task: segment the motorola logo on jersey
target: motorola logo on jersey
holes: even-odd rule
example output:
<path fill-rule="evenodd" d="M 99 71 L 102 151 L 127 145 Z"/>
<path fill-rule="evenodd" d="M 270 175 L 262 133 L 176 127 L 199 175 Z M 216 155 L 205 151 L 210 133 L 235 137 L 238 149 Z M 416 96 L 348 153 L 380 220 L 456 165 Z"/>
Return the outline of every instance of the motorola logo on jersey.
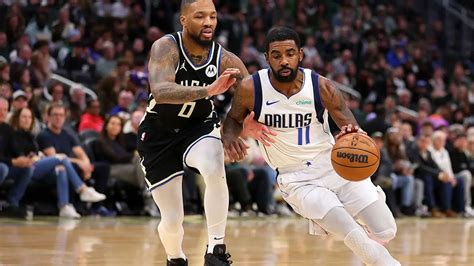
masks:
<path fill-rule="evenodd" d="M 265 114 L 264 118 L 265 120 L 265 125 L 272 127 L 279 128 L 299 128 L 306 127 L 310 125 L 312 120 L 312 113 L 300 114 L 302 113 L 290 114 Z"/>
<path fill-rule="evenodd" d="M 217 70 L 216 66 L 211 64 L 212 65 L 210 65 L 206 68 L 205 72 L 208 77 L 212 77 L 216 76 L 217 72 Z"/>
<path fill-rule="evenodd" d="M 207 86 L 207 84 L 206 83 L 202 83 L 198 80 L 181 80 L 180 83 L 180 85 L 185 86 Z"/>

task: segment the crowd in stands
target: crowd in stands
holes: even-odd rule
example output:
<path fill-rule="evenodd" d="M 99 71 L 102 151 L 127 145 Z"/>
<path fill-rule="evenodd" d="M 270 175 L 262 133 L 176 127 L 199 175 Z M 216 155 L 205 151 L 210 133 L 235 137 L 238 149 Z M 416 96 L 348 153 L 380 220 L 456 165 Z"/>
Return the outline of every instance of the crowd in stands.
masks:
<path fill-rule="evenodd" d="M 139 123 L 146 109 L 148 94 L 146 65 L 148 53 L 153 42 L 168 33 L 179 30 L 179 0 L 159 1 L 85 1 L 25 0 L 0 2 L 0 214 L 25 217 L 25 205 L 34 205 L 36 214 L 58 214 L 63 217 L 75 218 L 89 214 L 106 216 L 133 214 L 160 215 L 147 190 L 136 151 L 136 134 Z M 385 191 L 390 209 L 398 218 L 407 215 L 442 217 L 474 216 L 472 209 L 472 174 L 474 169 L 474 53 L 463 57 L 463 51 L 448 52 L 443 20 L 426 21 L 424 15 L 416 11 L 411 0 L 398 7 L 393 1 L 239 0 L 215 1 L 219 13 L 216 40 L 243 60 L 251 74 L 266 66 L 264 54 L 264 42 L 267 31 L 276 25 L 292 27 L 300 34 L 305 54 L 302 65 L 339 83 L 345 90 L 348 104 L 362 128 L 375 139 L 381 151 L 381 166 L 371 179 Z M 231 215 L 292 215 L 292 211 L 283 203 L 275 182 L 275 173 L 264 161 L 254 140 L 247 139 L 250 147 L 248 159 L 240 163 L 227 163 L 226 169 L 231 201 Z M 186 214 L 202 213 L 203 180 L 188 169 L 184 176 L 183 191 Z M 232 91 L 215 97 L 215 105 L 220 116 L 224 117 L 229 108 Z M 81 84 L 72 86 L 52 78 L 54 73 Z M 98 97 L 94 98 L 83 87 L 91 89 Z"/>

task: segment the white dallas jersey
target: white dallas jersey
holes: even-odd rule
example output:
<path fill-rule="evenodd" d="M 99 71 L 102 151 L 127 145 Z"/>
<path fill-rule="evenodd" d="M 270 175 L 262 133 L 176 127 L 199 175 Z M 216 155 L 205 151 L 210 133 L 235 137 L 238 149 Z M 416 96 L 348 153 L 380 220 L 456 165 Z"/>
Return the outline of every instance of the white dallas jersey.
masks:
<path fill-rule="evenodd" d="M 298 93 L 288 98 L 273 87 L 269 79 L 270 69 L 263 69 L 253 75 L 254 89 L 254 109 L 256 120 L 264 124 L 279 134 L 273 139 L 277 140 L 269 148 L 260 143 L 260 149 L 267 163 L 274 169 L 278 168 L 295 166 L 310 162 L 322 152 L 329 152 L 334 144 L 334 139 L 330 131 L 328 120 L 328 113 L 323 106 L 320 95 L 319 90 L 318 74 L 309 69 L 300 68 L 304 75 L 302 87 Z"/>

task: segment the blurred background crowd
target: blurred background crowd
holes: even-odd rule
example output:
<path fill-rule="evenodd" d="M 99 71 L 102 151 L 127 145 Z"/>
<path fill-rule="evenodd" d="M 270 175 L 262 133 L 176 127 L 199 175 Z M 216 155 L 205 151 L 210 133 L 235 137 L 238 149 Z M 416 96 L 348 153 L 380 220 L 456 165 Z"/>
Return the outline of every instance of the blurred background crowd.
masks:
<path fill-rule="evenodd" d="M 33 205 L 35 214 L 57 215 L 76 219 L 83 215 L 159 215 L 159 211 L 146 190 L 136 151 L 136 133 L 148 100 L 147 69 L 147 55 L 153 42 L 168 33 L 179 31 L 179 0 L 103 1 L 0 0 L 0 137 L 0 214 L 18 217 L 30 216 Z M 468 29 L 465 21 L 458 20 L 436 1 L 314 0 L 215 0 L 218 16 L 217 41 L 241 58 L 251 74 L 267 66 L 263 53 L 265 34 L 274 25 L 290 26 L 300 34 L 305 55 L 302 65 L 338 82 L 346 97 L 347 103 L 364 130 L 376 140 L 382 155 L 380 168 L 371 179 L 384 189 L 390 207 L 395 216 L 448 217 L 472 217 L 472 173 L 474 169 L 474 52 L 472 28 Z M 266 165 L 254 140 L 249 139 L 249 157 L 243 163 L 228 163 L 226 168 L 231 201 L 230 216 L 294 215 L 282 200 L 275 182 L 275 172 Z M 202 214 L 202 197 L 204 186 L 202 178 L 186 170 L 183 187 L 186 214 Z M 219 116 L 224 117 L 229 108 L 232 91 L 214 98 Z M 465 41 L 470 32 L 471 40 Z"/>

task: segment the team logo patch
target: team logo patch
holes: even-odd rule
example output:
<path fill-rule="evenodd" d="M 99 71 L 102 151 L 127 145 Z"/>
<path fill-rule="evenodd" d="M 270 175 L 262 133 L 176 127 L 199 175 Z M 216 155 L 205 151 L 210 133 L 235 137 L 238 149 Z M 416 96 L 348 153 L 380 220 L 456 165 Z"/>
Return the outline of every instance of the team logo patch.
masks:
<path fill-rule="evenodd" d="M 208 77 L 213 77 L 217 75 L 217 70 L 216 66 L 211 64 L 212 65 L 210 65 L 206 68 L 205 72 Z"/>
<path fill-rule="evenodd" d="M 185 69 L 183 70 L 187 71 L 185 64 L 185 61 L 184 60 L 180 68 L 178 69 L 180 70 Z"/>

